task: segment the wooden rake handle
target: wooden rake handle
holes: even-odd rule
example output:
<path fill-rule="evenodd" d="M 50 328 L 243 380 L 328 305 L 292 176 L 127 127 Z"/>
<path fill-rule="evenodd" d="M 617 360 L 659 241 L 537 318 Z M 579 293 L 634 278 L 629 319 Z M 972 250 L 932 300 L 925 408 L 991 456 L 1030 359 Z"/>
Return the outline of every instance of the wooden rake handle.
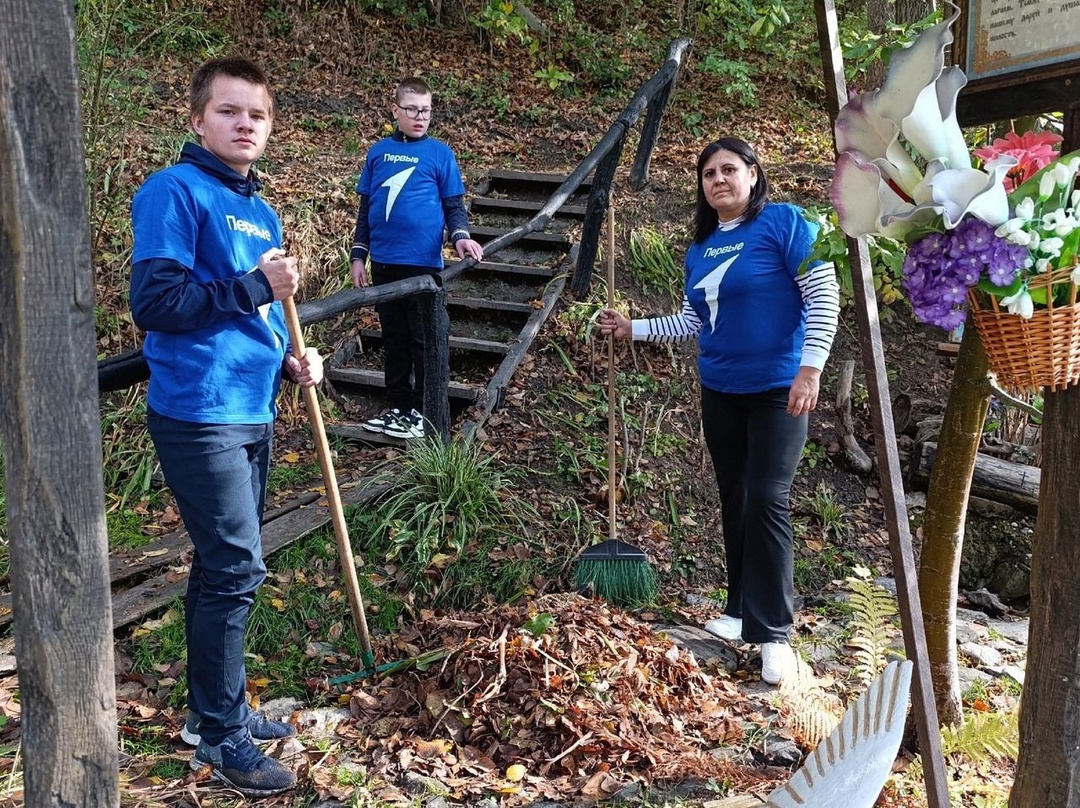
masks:
<path fill-rule="evenodd" d="M 310 425 L 317 451 L 328 502 L 332 518 L 337 547 L 354 623 L 360 643 L 365 667 L 372 667 L 374 663 L 363 600 L 361 595 L 344 512 L 317 394 L 315 387 L 302 387 Z M 294 300 L 291 296 L 282 301 L 287 328 L 289 333 L 293 356 L 301 360 L 307 352 Z"/>

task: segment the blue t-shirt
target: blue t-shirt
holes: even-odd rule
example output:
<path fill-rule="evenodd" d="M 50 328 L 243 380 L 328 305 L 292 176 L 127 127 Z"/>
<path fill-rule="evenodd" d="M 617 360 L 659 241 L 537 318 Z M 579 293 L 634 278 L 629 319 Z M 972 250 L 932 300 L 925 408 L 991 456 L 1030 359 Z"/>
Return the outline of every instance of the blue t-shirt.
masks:
<path fill-rule="evenodd" d="M 143 350 L 151 371 L 147 400 L 152 409 L 174 419 L 202 423 L 269 423 L 274 419 L 275 405 L 288 339 L 281 303 L 273 301 L 248 312 L 228 312 L 212 324 L 195 326 L 185 322 L 186 315 L 206 321 L 205 312 L 186 312 L 178 305 L 175 320 L 166 330 L 147 331 Z M 282 245 L 281 225 L 274 211 L 258 195 L 239 193 L 194 163 L 213 163 L 212 170 L 230 171 L 207 151 L 188 145 L 184 157 L 190 159 L 151 175 L 136 194 L 132 202 L 133 264 L 153 259 L 168 259 L 190 269 L 189 283 L 227 285 L 231 281 L 252 272 L 263 252 Z M 142 286 L 132 279 L 133 306 Z"/>
<path fill-rule="evenodd" d="M 357 187 L 357 192 L 369 199 L 370 257 L 382 263 L 412 265 L 442 269 L 442 249 L 446 224 L 442 204 L 444 199 L 464 195 L 465 189 L 453 152 L 447 145 L 430 137 L 406 141 L 388 137 L 376 143 L 369 151 Z"/>
<path fill-rule="evenodd" d="M 806 307 L 796 282 L 798 270 L 815 241 L 817 226 L 807 221 L 797 206 L 769 203 L 750 223 L 741 223 L 728 230 L 718 228 L 704 242 L 692 244 L 686 258 L 686 296 L 701 321 L 699 367 L 702 385 L 722 393 L 752 393 L 789 387 L 798 372 L 806 328 Z"/>

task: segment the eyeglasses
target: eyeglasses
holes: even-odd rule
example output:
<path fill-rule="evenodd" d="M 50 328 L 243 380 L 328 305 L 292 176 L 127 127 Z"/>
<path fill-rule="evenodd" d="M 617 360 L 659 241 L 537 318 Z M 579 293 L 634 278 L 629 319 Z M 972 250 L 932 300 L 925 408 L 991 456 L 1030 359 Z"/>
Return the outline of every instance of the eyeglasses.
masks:
<path fill-rule="evenodd" d="M 413 119 L 430 119 L 432 114 L 432 109 L 431 107 L 399 106 L 399 108 L 403 110 L 408 118 Z"/>

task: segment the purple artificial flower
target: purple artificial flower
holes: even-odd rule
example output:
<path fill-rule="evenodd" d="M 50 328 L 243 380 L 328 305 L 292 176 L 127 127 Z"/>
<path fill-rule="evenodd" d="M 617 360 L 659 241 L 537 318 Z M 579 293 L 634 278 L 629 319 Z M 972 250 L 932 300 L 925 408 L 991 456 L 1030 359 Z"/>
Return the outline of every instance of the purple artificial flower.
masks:
<path fill-rule="evenodd" d="M 1027 249 L 995 235 L 994 228 L 978 218 L 966 218 L 954 229 L 946 233 L 931 233 L 910 246 L 902 267 L 902 286 L 918 321 L 952 330 L 963 323 L 966 316 L 965 306 L 969 289 L 985 277 L 997 286 L 1006 287 L 1014 282 L 1028 258 Z"/>

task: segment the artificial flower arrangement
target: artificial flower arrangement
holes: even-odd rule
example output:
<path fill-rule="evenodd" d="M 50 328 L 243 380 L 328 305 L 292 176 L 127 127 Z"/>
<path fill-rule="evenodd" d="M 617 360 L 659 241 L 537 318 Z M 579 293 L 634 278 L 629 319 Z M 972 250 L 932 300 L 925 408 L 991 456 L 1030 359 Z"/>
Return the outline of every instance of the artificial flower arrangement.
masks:
<path fill-rule="evenodd" d="M 1061 137 L 1046 133 L 1008 136 L 974 153 L 985 162 L 975 168 L 955 115 L 956 99 L 967 78 L 958 66 L 945 67 L 945 49 L 952 41 L 951 26 L 960 12 L 954 7 L 952 17 L 925 30 L 911 46 L 894 54 L 881 89 L 853 95 L 837 116 L 835 129 L 838 157 L 830 196 L 842 230 L 850 236 L 878 235 L 903 240 L 909 245 L 903 268 L 903 287 L 918 321 L 952 330 L 964 322 L 966 302 L 984 300 L 1022 318 L 1031 318 L 1037 309 L 1075 303 L 1080 271 L 1076 267 L 1080 233 L 1080 192 L 1072 191 L 1080 164 L 1080 152 L 1055 157 L 1054 147 Z"/>

